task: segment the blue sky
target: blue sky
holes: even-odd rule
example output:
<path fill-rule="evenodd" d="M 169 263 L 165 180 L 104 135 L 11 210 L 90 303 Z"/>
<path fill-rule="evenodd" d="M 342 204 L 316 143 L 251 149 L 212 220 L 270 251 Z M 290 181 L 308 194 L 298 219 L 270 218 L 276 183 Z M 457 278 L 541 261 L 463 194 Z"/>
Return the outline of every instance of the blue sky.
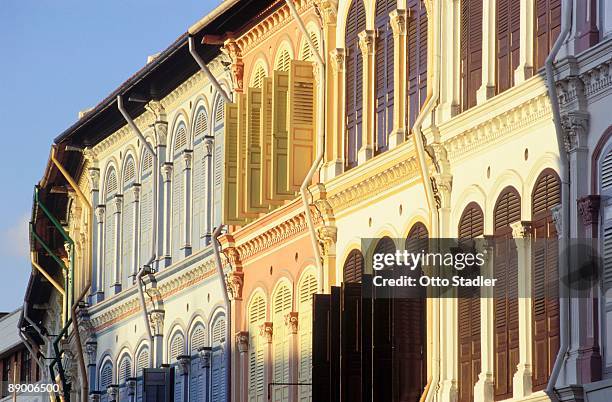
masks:
<path fill-rule="evenodd" d="M 192 24 L 220 3 L 220 0 L 114 0 L 94 1 L 72 0 L 1 0 L 0 11 L 0 135 L 2 147 L 0 162 L 3 190 L 0 199 L 0 271 L 2 279 L 0 283 L 0 311 L 11 311 L 21 305 L 30 270 L 27 240 L 27 223 L 30 211 L 33 185 L 42 177 L 52 140 L 75 121 L 79 111 L 93 106 L 145 64 L 147 57 L 162 50 L 170 44 Z"/>

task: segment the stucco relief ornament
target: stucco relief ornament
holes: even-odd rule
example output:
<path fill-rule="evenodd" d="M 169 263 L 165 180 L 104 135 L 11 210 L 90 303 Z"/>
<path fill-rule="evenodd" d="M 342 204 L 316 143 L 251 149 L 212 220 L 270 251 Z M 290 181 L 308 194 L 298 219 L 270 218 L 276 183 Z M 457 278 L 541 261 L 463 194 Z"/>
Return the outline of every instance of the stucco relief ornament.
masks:
<path fill-rule="evenodd" d="M 97 342 L 91 341 L 87 341 L 85 349 L 87 354 L 88 364 L 89 365 L 95 365 L 96 363 L 97 349 Z"/>
<path fill-rule="evenodd" d="M 364 58 L 370 55 L 374 55 L 374 47 L 375 31 L 371 30 L 364 30 L 358 34 L 359 40 L 359 46 L 362 52 Z"/>
<path fill-rule="evenodd" d="M 336 48 L 330 51 L 330 52 L 332 63 L 331 63 L 333 68 L 336 72 L 340 73 L 344 71 L 345 55 L 345 49 L 341 48 Z"/>
<path fill-rule="evenodd" d="M 559 204 L 554 206 L 550 209 L 552 217 L 553 222 L 555 225 L 556 231 L 559 236 L 561 236 L 563 232 L 562 213 L 562 209 L 561 204 Z"/>
<path fill-rule="evenodd" d="M 409 12 L 405 9 L 397 9 L 392 11 L 389 15 L 390 19 L 390 22 L 394 35 L 406 35 L 407 19 Z"/>
<path fill-rule="evenodd" d="M 107 394 L 110 402 L 111 401 L 116 401 L 118 396 L 118 389 L 117 385 L 110 385 L 107 389 Z"/>
<path fill-rule="evenodd" d="M 173 164 L 171 162 L 167 162 L 163 164 L 161 168 L 162 178 L 164 182 L 167 182 L 171 181 L 173 168 Z"/>
<path fill-rule="evenodd" d="M 248 352 L 249 346 L 249 335 L 248 331 L 241 331 L 236 334 L 236 342 L 238 346 L 238 349 L 239 353 L 244 353 Z"/>
<path fill-rule="evenodd" d="M 183 168 L 185 170 L 191 169 L 192 165 L 192 163 L 193 155 L 191 150 L 186 150 L 184 151 L 183 152 L 183 161 L 184 165 Z"/>
<path fill-rule="evenodd" d="M 289 334 L 296 334 L 298 330 L 298 312 L 289 312 L 285 317 L 285 323 L 289 332 Z"/>
<path fill-rule="evenodd" d="M 324 24 L 335 24 L 337 20 L 338 0 L 315 0 L 315 6 L 319 12 L 322 17 Z"/>
<path fill-rule="evenodd" d="M 571 112 L 561 117 L 561 124 L 565 133 L 564 142 L 564 146 L 567 153 L 572 152 L 585 143 L 588 130 L 588 114 L 579 112 Z"/>
<path fill-rule="evenodd" d="M 134 183 L 132 186 L 133 196 L 133 202 L 139 202 L 140 200 L 141 186 L 142 185 L 138 183 Z"/>
<path fill-rule="evenodd" d="M 528 221 L 518 221 L 510 224 L 512 230 L 512 234 L 514 238 L 521 239 L 526 239 L 531 237 L 533 229 L 532 228 L 532 222 Z"/>
<path fill-rule="evenodd" d="M 100 401 L 100 397 L 101 395 L 97 393 L 91 393 L 89 396 L 89 401 L 92 402 L 98 402 Z"/>
<path fill-rule="evenodd" d="M 235 40 L 229 40 L 224 43 L 223 51 L 230 57 L 232 63 L 231 66 L 231 71 L 232 79 L 235 91 L 239 92 L 243 92 L 243 86 L 244 64 L 242 60 L 242 55 L 240 47 Z"/>
<path fill-rule="evenodd" d="M 598 222 L 600 208 L 601 198 L 599 195 L 588 195 L 577 200 L 578 211 L 582 219 L 585 226 L 590 226 Z"/>
<path fill-rule="evenodd" d="M 233 299 L 236 300 L 242 300 L 242 293 L 244 282 L 244 273 L 240 271 L 233 271 L 228 274 L 227 282 Z"/>
<path fill-rule="evenodd" d="M 128 396 L 134 396 L 136 393 L 137 380 L 134 378 L 128 378 L 126 381 L 126 385 L 128 389 Z"/>
<path fill-rule="evenodd" d="M 188 375 L 191 359 L 191 357 L 186 355 L 182 355 L 177 357 L 177 361 L 178 365 L 177 365 L 179 373 L 179 375 Z"/>
<path fill-rule="evenodd" d="M 116 194 L 113 201 L 114 211 L 112 211 L 116 214 L 117 213 L 121 213 L 122 209 L 123 201 L 123 195 L 119 194 Z"/>
<path fill-rule="evenodd" d="M 100 175 L 100 170 L 97 168 L 92 168 L 88 169 L 89 176 L 88 177 L 90 189 L 93 191 L 99 191 Z"/>
<path fill-rule="evenodd" d="M 205 154 L 206 156 L 210 156 L 213 154 L 214 148 L 214 137 L 210 136 L 206 136 L 204 140 Z"/>
<path fill-rule="evenodd" d="M 273 323 L 271 322 L 264 322 L 260 327 L 260 335 L 264 338 L 267 343 L 271 343 L 272 342 L 273 332 Z"/>
<path fill-rule="evenodd" d="M 149 317 L 150 322 L 152 331 L 153 331 L 154 335 L 163 335 L 165 312 L 162 310 L 154 310 L 150 312 Z"/>
<path fill-rule="evenodd" d="M 337 228 L 334 226 L 324 226 L 319 228 L 318 229 L 318 236 L 320 240 L 320 244 L 322 249 L 322 256 L 328 256 L 334 253 L 335 249 L 335 245 L 337 238 Z"/>
<path fill-rule="evenodd" d="M 97 221 L 100 223 L 104 222 L 105 211 L 106 207 L 105 205 L 101 204 L 96 207 L 95 212 Z"/>

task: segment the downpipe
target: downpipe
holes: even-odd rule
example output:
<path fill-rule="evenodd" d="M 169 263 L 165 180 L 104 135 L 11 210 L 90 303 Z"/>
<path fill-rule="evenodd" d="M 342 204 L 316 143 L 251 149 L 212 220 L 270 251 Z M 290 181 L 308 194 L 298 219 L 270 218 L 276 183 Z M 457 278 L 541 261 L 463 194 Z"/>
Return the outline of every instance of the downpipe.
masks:
<path fill-rule="evenodd" d="M 437 242 L 440 230 L 439 215 L 439 208 L 433 190 L 426 160 L 426 152 L 423 139 L 422 125 L 425 118 L 431 114 L 439 99 L 439 83 L 441 56 L 440 51 L 441 20 L 442 4 L 441 0 L 434 0 L 437 9 L 430 14 L 433 18 L 433 35 L 429 35 L 433 40 L 433 52 L 429 60 L 434 63 L 428 78 L 431 84 L 428 90 L 426 101 L 415 120 L 412 135 L 416 151 L 420 174 L 426 197 L 428 207 L 430 212 L 431 238 Z M 434 294 L 432 301 L 432 311 L 433 315 L 432 330 L 434 337 L 432 344 L 432 363 L 431 376 L 422 395 L 420 401 L 431 402 L 434 398 L 438 388 L 440 377 L 440 299 Z"/>
<path fill-rule="evenodd" d="M 157 226 L 157 204 L 158 186 L 157 182 L 158 170 L 158 157 L 157 153 L 146 139 L 125 108 L 123 103 L 123 99 L 122 95 L 117 95 L 117 105 L 120 112 L 132 130 L 151 154 L 153 159 L 153 203 L 152 226 L 154 228 L 152 232 L 151 255 L 149 261 L 140 268 L 136 276 L 136 282 L 138 289 L 140 306 L 142 311 L 145 327 L 150 345 L 151 351 L 154 352 L 154 339 L 148 315 L 143 286 L 143 275 L 152 273 L 151 267 L 156 258 Z M 150 358 L 150 368 L 156 368 L 155 358 Z M 153 353 L 153 357 L 158 355 Z"/>
<path fill-rule="evenodd" d="M 189 52 L 200 67 L 203 73 L 204 73 L 215 88 L 222 96 L 226 103 L 232 103 L 232 99 L 230 97 L 221 86 L 216 77 L 212 73 L 204 61 L 201 57 L 197 52 L 195 48 L 195 42 L 193 37 L 189 35 L 188 42 Z"/>
<path fill-rule="evenodd" d="M 218 239 L 224 229 L 224 225 L 219 225 L 212 234 L 212 242 L 217 272 L 224 300 L 224 306 L 226 310 L 226 350 L 224 355 L 226 368 L 226 394 L 227 402 L 231 402 L 231 349 L 232 351 L 231 342 L 231 302 L 229 296 L 221 259 L 220 243 Z"/>
<path fill-rule="evenodd" d="M 554 80 L 554 61 L 560 49 L 570 32 L 572 15 L 573 0 L 566 0 L 565 5 L 562 9 L 562 28 L 545 62 L 546 79 L 559 151 L 560 165 L 561 197 L 561 218 L 562 234 L 561 238 L 562 246 L 560 250 L 566 249 L 565 258 L 560 258 L 559 276 L 569 278 L 569 267 L 571 263 L 571 257 L 569 252 L 570 226 L 570 164 L 568 156 L 564 146 L 565 142 L 564 133 L 561 124 L 561 117 L 559 101 Z M 554 389 L 565 359 L 569 350 L 569 324 L 570 320 L 569 297 L 569 290 L 560 283 L 559 295 L 560 299 L 560 321 L 561 325 L 560 338 L 560 345 L 545 392 L 553 400 L 559 400 Z"/>
<path fill-rule="evenodd" d="M 318 272 L 319 280 L 319 293 L 325 293 L 325 277 L 319 242 L 310 208 L 309 193 L 309 189 L 313 176 L 319 168 L 324 156 L 324 147 L 325 135 L 324 130 L 325 108 L 325 63 L 322 56 L 323 41 L 321 41 L 322 45 L 318 52 L 314 51 L 316 48 L 309 35 L 304 23 L 299 14 L 292 0 L 285 0 L 289 8 L 294 20 L 298 23 L 299 27 L 312 50 L 318 67 L 320 88 L 318 94 L 318 112 L 317 127 L 318 135 L 317 142 L 318 148 L 316 157 L 300 187 L 300 194 L 304 209 L 305 215 Z"/>

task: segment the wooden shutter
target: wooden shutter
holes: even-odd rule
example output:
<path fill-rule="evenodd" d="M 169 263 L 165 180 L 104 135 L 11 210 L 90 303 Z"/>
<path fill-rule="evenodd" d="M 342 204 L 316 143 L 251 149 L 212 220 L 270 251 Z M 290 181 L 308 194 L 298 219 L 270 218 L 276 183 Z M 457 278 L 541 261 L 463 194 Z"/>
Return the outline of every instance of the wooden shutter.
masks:
<path fill-rule="evenodd" d="M 480 296 L 471 292 L 464 292 L 469 293 L 458 299 L 458 330 L 459 352 L 459 402 L 471 402 L 473 398 L 473 390 L 481 369 L 481 345 L 480 338 L 481 334 L 480 309 Z M 472 202 L 466 206 L 461 217 L 458 228 L 458 239 L 473 239 L 484 234 L 484 214 L 478 203 Z"/>
<path fill-rule="evenodd" d="M 364 259 L 360 250 L 354 249 L 349 254 L 344 264 L 343 271 L 343 281 L 349 283 L 360 283 L 362 279 L 364 264 Z"/>
<path fill-rule="evenodd" d="M 390 24 L 389 13 L 397 7 L 396 1 L 392 0 L 378 0 L 376 3 L 376 13 L 375 22 L 377 33 L 375 51 L 376 51 L 375 64 L 376 102 L 376 141 L 375 152 L 379 153 L 388 149 L 388 138 L 393 129 L 394 67 L 394 54 L 393 33 Z"/>
<path fill-rule="evenodd" d="M 224 144 L 224 167 L 223 184 L 224 190 L 222 212 L 223 210 L 222 221 L 226 224 L 240 225 L 245 221 L 238 216 L 238 105 L 234 103 L 225 103 Z"/>
<path fill-rule="evenodd" d="M 298 328 L 299 338 L 299 353 L 298 382 L 307 383 L 312 382 L 313 348 L 312 342 L 313 332 L 313 296 L 317 291 L 317 280 L 313 274 L 307 274 L 301 281 L 299 285 L 298 302 L 299 324 Z M 306 386 L 298 388 L 299 401 L 311 401 L 313 395 L 311 387 Z"/>
<path fill-rule="evenodd" d="M 332 356 L 331 344 L 336 337 L 331 332 L 331 298 L 329 294 L 315 294 L 313 297 L 313 312 L 311 325 L 313 330 L 312 343 L 312 372 L 318 374 L 312 376 L 312 400 L 324 402 L 332 401 L 331 394 L 332 385 L 331 368 L 331 360 Z"/>
<path fill-rule="evenodd" d="M 556 228 L 552 219 L 551 208 L 561 202 L 560 191 L 560 182 L 556 173 L 550 170 L 546 170 L 539 177 L 532 193 L 532 216 L 533 232 L 532 253 L 532 276 L 533 340 L 533 391 L 544 389 L 547 383 L 559 348 L 560 326 L 558 287 L 559 282 L 558 263 L 558 248 Z"/>
<path fill-rule="evenodd" d="M 361 389 L 362 377 L 361 371 L 362 367 L 361 339 L 362 327 L 361 284 L 344 282 L 342 286 L 341 305 L 341 329 L 340 333 L 341 351 L 341 402 L 360 402 L 362 399 Z"/>
<path fill-rule="evenodd" d="M 227 384 L 226 379 L 227 373 L 225 367 L 225 362 L 223 346 L 225 341 L 226 327 L 225 315 L 216 320 L 212 327 L 212 359 L 211 364 L 212 376 L 212 401 L 225 401 L 226 397 L 226 388 Z M 204 402 L 205 399 L 201 400 Z"/>
<path fill-rule="evenodd" d="M 274 70 L 273 77 L 272 125 L 273 129 L 272 134 L 273 138 L 272 143 L 272 192 L 275 198 L 282 199 L 287 199 L 293 196 L 287 187 L 288 179 L 288 175 L 287 168 L 288 164 L 287 133 L 287 111 L 288 103 L 287 99 L 289 84 L 289 73 Z"/>
<path fill-rule="evenodd" d="M 153 210 L 153 157 L 146 149 L 143 154 L 141 180 L 141 195 L 139 204 L 140 212 L 140 220 L 139 218 L 140 230 L 139 236 L 140 244 L 140 265 L 144 264 L 149 261 L 152 255 L 152 246 L 153 230 L 152 226 Z"/>
<path fill-rule="evenodd" d="M 257 295 L 250 303 L 248 312 L 249 350 L 248 390 L 248 402 L 259 402 L 263 401 L 265 397 L 264 388 L 264 356 L 263 345 L 260 334 L 260 326 L 264 323 L 266 315 L 266 304 L 262 296 Z"/>
<path fill-rule="evenodd" d="M 289 383 L 289 356 L 290 350 L 289 339 L 289 335 L 286 330 L 285 317 L 291 310 L 292 306 L 292 295 L 290 289 L 285 285 L 281 285 L 274 294 L 273 305 L 273 357 L 273 376 L 274 382 L 281 383 Z M 276 402 L 285 402 L 289 400 L 289 387 L 285 385 L 278 385 L 273 387 L 272 400 Z"/>
<path fill-rule="evenodd" d="M 143 369 L 149 367 L 149 352 L 147 348 L 143 348 L 140 352 L 136 361 L 136 375 L 137 379 L 136 390 L 136 402 L 143 402 L 143 385 L 144 387 L 143 378 Z"/>
<path fill-rule="evenodd" d="M 289 87 L 288 97 L 289 103 L 288 142 L 288 189 L 294 193 L 298 192 L 306 175 L 312 164 L 314 157 L 316 144 L 315 133 L 315 120 L 314 105 L 315 101 L 314 90 L 314 79 L 312 63 L 296 60 L 292 60 L 290 64 Z"/>
<path fill-rule="evenodd" d="M 519 360 L 519 341 L 518 304 L 518 266 L 516 246 L 512 236 L 512 231 L 510 224 L 520 220 L 520 196 L 514 188 L 509 187 L 503 190 L 497 201 L 494 211 L 494 235 L 496 239 L 495 250 L 495 275 L 497 279 L 494 303 L 494 393 L 496 401 L 512 397 L 513 376 Z"/>
<path fill-rule="evenodd" d="M 461 0 L 460 19 L 460 51 L 461 67 L 462 89 L 462 100 L 461 102 L 462 112 L 476 105 L 476 94 L 482 83 L 482 8 L 483 6 L 481 0 Z"/>
<path fill-rule="evenodd" d="M 408 78 L 407 89 L 408 111 L 408 128 L 411 129 L 426 97 L 427 87 L 427 57 L 428 25 L 427 14 L 423 0 L 408 0 L 407 5 L 410 15 L 407 28 L 407 62 Z"/>
<path fill-rule="evenodd" d="M 211 204 L 211 200 L 207 199 L 206 194 L 210 191 L 208 183 L 210 183 L 209 176 L 211 172 L 207 171 L 205 152 L 204 138 L 208 133 L 208 120 L 205 112 L 202 107 L 197 114 L 194 126 L 194 141 L 192 174 L 193 182 L 193 186 L 192 231 L 192 250 L 196 250 L 200 248 L 200 241 L 207 233 L 207 211 Z"/>
<path fill-rule="evenodd" d="M 362 0 L 353 0 L 348 14 L 345 39 L 346 47 L 346 69 L 345 100 L 346 130 L 347 136 L 345 140 L 345 168 L 349 169 L 357 165 L 357 155 L 358 151 L 361 146 L 362 136 L 363 83 L 363 63 L 361 51 L 359 47 L 359 41 L 358 34 L 365 29 L 365 9 Z"/>
<path fill-rule="evenodd" d="M 187 147 L 187 134 L 185 126 L 181 124 L 175 134 L 173 152 L 173 168 L 172 191 L 172 231 L 171 235 L 172 243 L 172 257 L 174 263 L 178 260 L 185 241 L 183 237 L 185 221 L 184 212 L 185 193 L 184 172 L 184 157 L 183 153 Z"/>
<path fill-rule="evenodd" d="M 273 171 L 272 167 L 273 153 L 273 105 L 273 79 L 265 77 L 263 81 L 262 90 L 262 103 L 260 125 L 260 131 L 261 159 L 260 167 L 261 173 L 261 187 L 259 203 L 263 205 L 280 205 L 281 201 L 275 198 L 275 194 L 273 190 Z"/>
<path fill-rule="evenodd" d="M 500 93 L 508 89 L 514 85 L 514 71 L 519 66 L 520 50 L 520 0 L 496 0 L 496 70 L 497 74 L 496 83 L 496 94 Z"/>
<path fill-rule="evenodd" d="M 262 101 L 262 90 L 259 88 L 248 88 L 246 100 L 246 129 L 245 133 L 246 141 L 246 176 L 244 195 L 245 209 L 248 213 L 255 212 L 264 212 L 268 210 L 261 205 L 262 183 L 261 156 L 261 123 Z M 263 86 L 263 78 L 261 83 Z"/>
<path fill-rule="evenodd" d="M 114 204 L 118 186 L 116 171 L 113 169 L 108 172 L 106 183 L 106 204 L 104 222 L 105 227 L 104 244 L 104 270 L 103 274 L 104 292 L 108 292 L 112 284 L 114 278 L 115 250 L 115 238 L 117 235 L 115 228 L 114 212 L 115 208 Z"/>
<path fill-rule="evenodd" d="M 537 71 L 542 68 L 549 53 L 560 32 L 561 20 L 561 0 L 535 0 L 535 24 L 534 47 L 534 67 Z"/>
<path fill-rule="evenodd" d="M 218 96 L 215 104 L 214 115 L 214 140 L 213 163 L 213 175 L 214 179 L 213 184 L 213 226 L 216 227 L 221 224 L 223 215 L 224 193 L 224 173 L 226 173 L 224 166 L 224 145 L 225 135 L 224 131 L 225 111 L 225 103 L 222 97 Z M 230 224 L 232 223 L 224 220 L 223 222 Z"/>

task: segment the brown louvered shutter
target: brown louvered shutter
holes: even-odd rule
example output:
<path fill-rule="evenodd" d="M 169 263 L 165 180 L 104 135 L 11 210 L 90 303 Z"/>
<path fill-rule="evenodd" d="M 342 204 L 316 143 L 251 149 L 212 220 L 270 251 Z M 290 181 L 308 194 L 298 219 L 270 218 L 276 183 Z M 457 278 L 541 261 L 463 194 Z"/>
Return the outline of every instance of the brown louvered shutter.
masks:
<path fill-rule="evenodd" d="M 535 9 L 535 24 L 534 47 L 534 69 L 538 70 L 543 67 L 546 59 L 560 31 L 561 21 L 561 0 L 536 0 Z"/>
<path fill-rule="evenodd" d="M 460 12 L 460 55 L 461 63 L 462 91 L 461 109 L 464 111 L 476 105 L 476 94 L 482 83 L 482 4 L 481 0 L 462 0 Z"/>
<path fill-rule="evenodd" d="M 494 274 L 497 279 L 494 302 L 494 390 L 495 400 L 502 400 L 512 397 L 512 384 L 513 376 L 519 360 L 519 341 L 518 304 L 517 298 L 518 288 L 518 266 L 516 246 L 512 236 L 512 231 L 510 224 L 520 220 L 520 196 L 514 188 L 510 187 L 501 192 L 494 210 L 495 259 L 494 260 L 495 270 Z"/>
<path fill-rule="evenodd" d="M 532 194 L 532 212 L 533 234 L 534 239 L 532 245 L 532 292 L 533 326 L 533 391 L 544 389 L 548 381 L 559 347 L 559 331 L 558 264 L 557 232 L 552 217 L 551 208 L 561 202 L 560 193 L 560 180 L 555 172 L 548 170 L 542 173 L 537 181 Z"/>
<path fill-rule="evenodd" d="M 376 5 L 376 13 L 375 22 L 377 33 L 375 50 L 376 54 L 375 71 L 376 93 L 376 143 L 375 152 L 379 153 L 388 149 L 388 138 L 393 128 L 393 94 L 394 52 L 393 33 L 390 24 L 389 13 L 396 8 L 396 0 L 377 0 Z"/>
<path fill-rule="evenodd" d="M 425 6 L 423 0 L 410 0 L 406 3 L 411 17 L 408 22 L 407 43 L 407 59 L 408 81 L 407 85 L 408 117 L 408 127 L 411 129 L 426 97 L 427 87 L 427 16 Z"/>
<path fill-rule="evenodd" d="M 496 60 L 497 64 L 496 69 L 496 93 L 498 94 L 512 87 L 514 83 L 514 71 L 519 66 L 520 40 L 520 0 L 497 0 L 496 7 Z"/>
<path fill-rule="evenodd" d="M 344 282 L 353 283 L 360 283 L 362 278 L 363 271 L 364 259 L 362 253 L 358 250 L 354 248 L 349 254 L 345 262 L 343 270 L 343 278 Z"/>
<path fill-rule="evenodd" d="M 459 351 L 459 402 L 469 402 L 473 400 L 473 390 L 481 369 L 480 316 L 480 297 L 472 293 L 465 295 L 461 295 L 461 290 L 467 288 L 460 288 L 460 297 L 458 301 L 458 329 Z M 473 239 L 484 234 L 484 214 L 478 203 L 472 202 L 465 208 L 460 220 L 458 228 L 458 239 Z"/>
<path fill-rule="evenodd" d="M 330 401 L 332 383 L 330 359 L 331 355 L 331 343 L 335 338 L 335 334 L 331 333 L 331 316 L 330 303 L 331 299 L 329 294 L 313 294 L 313 306 L 312 323 L 306 323 L 312 325 L 313 330 L 312 345 L 312 372 L 317 374 L 312 376 L 312 398 L 316 401 Z"/>
<path fill-rule="evenodd" d="M 361 145 L 363 97 L 363 62 L 359 43 L 358 34 L 365 29 L 365 8 L 362 0 L 353 0 L 348 14 L 345 40 L 346 46 L 346 69 L 345 102 L 346 124 L 345 159 L 346 170 L 356 166 L 357 162 L 357 153 Z"/>

